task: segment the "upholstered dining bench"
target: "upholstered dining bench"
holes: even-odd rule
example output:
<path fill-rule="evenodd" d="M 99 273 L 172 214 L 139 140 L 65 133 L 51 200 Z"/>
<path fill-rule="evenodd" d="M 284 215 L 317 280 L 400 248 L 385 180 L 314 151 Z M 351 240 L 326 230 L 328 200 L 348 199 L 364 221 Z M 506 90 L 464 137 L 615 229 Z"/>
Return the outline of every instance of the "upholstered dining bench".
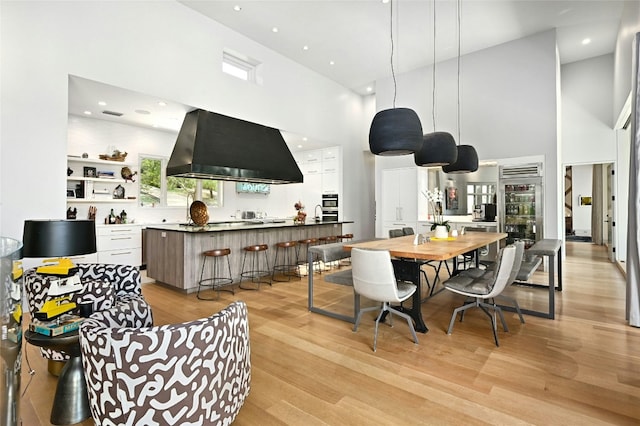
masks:
<path fill-rule="evenodd" d="M 529 256 L 522 260 L 521 266 L 516 277 L 516 282 L 525 282 L 529 280 L 533 274 L 538 268 L 542 262 L 541 257 L 536 255 L 532 256 Z"/>
<path fill-rule="evenodd" d="M 333 243 L 329 244 L 319 245 L 309 247 L 307 256 L 308 258 L 308 309 L 312 312 L 321 314 L 352 323 L 355 323 L 360 304 L 360 298 L 354 291 L 354 308 L 352 316 L 347 315 L 314 306 L 314 277 L 313 270 L 315 262 L 320 261 L 326 263 L 337 261 L 350 257 L 350 252 L 344 249 L 344 243 Z M 351 269 L 346 269 L 341 271 L 323 275 L 325 281 L 336 284 L 353 287 Z"/>

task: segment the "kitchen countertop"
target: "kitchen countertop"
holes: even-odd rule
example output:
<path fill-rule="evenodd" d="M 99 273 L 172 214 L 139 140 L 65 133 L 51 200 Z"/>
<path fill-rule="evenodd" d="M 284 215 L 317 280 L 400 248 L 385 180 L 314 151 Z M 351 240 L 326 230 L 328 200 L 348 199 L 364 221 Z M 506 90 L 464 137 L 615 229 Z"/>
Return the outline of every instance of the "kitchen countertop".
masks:
<path fill-rule="evenodd" d="M 204 226 L 199 226 L 183 224 L 147 224 L 145 228 L 150 229 L 165 230 L 178 232 L 195 233 L 210 232 L 233 231 L 256 229 L 267 229 L 293 227 L 300 227 L 339 224 L 354 223 L 351 221 L 332 221 L 316 222 L 312 220 L 302 224 L 294 224 L 293 219 L 259 219 L 251 220 L 236 220 L 215 222 L 211 222 Z"/>

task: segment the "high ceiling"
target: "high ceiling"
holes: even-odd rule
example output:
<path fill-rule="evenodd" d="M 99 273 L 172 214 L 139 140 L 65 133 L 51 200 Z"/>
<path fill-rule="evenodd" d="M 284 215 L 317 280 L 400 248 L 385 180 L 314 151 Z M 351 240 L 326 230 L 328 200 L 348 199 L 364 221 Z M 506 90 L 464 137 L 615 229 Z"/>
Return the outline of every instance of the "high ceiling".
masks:
<path fill-rule="evenodd" d="M 394 63 L 396 73 L 407 71 L 432 63 L 433 55 L 433 27 L 434 5 L 431 0 L 349 0 L 340 1 L 320 0 L 279 1 L 259 0 L 250 1 L 238 0 L 178 0 L 183 4 L 275 51 L 361 94 L 365 94 L 377 79 L 390 76 L 391 26 L 393 21 Z M 461 52 L 465 54 L 556 28 L 561 63 L 568 63 L 613 52 L 624 2 L 613 0 L 571 1 L 561 0 L 460 0 Z M 437 0 L 435 5 L 436 27 L 436 62 L 457 56 L 458 25 L 456 0 Z M 582 44 L 584 39 L 590 39 L 590 44 Z"/>
<path fill-rule="evenodd" d="M 304 0 L 272 1 L 180 0 L 184 5 L 327 77 L 360 94 L 368 94 L 367 86 L 375 90 L 374 81 L 391 76 L 390 57 L 390 13 L 393 6 L 394 70 L 399 73 L 430 64 L 433 59 L 433 3 L 429 0 L 396 0 L 386 4 L 379 0 Z M 561 63 L 568 63 L 613 52 L 624 2 L 613 0 L 574 1 L 548 0 L 461 0 L 461 49 L 464 54 L 551 29 L 556 28 Z M 69 114 L 81 115 L 91 110 L 91 117 L 147 127 L 152 126 L 161 130 L 178 131 L 184 116 L 193 107 L 72 76 L 69 87 Z M 436 5 L 436 62 L 457 56 L 456 0 L 437 0 Z M 299 136 L 283 132 L 292 150 L 297 150 Z M 124 113 L 121 117 L 104 114 L 104 110 Z M 306 150 L 315 148 L 314 141 L 305 141 Z M 588 44 L 581 44 L 586 37 L 592 41 Z M 100 100 L 107 103 L 103 107 L 96 105 Z"/>

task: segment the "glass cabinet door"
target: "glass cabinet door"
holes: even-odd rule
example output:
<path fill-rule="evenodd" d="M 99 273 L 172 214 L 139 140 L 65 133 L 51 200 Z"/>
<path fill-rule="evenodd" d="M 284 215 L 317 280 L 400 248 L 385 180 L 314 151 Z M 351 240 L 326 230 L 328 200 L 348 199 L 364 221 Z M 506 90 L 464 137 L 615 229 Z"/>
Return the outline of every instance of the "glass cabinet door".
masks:
<path fill-rule="evenodd" d="M 507 240 L 508 244 L 518 240 L 524 241 L 526 249 L 536 242 L 536 218 L 539 212 L 536 209 L 536 184 L 505 184 L 504 216 L 505 220 L 504 227 L 505 231 L 508 235 Z"/>

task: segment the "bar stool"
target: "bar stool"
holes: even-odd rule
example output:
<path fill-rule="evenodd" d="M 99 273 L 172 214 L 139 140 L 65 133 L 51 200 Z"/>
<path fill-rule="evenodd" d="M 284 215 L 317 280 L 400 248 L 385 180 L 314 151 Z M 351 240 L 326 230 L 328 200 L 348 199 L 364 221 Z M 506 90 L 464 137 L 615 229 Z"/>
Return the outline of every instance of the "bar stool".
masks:
<path fill-rule="evenodd" d="M 320 244 L 329 244 L 337 242 L 337 236 L 333 235 L 331 236 L 327 236 L 319 237 L 318 240 Z M 331 265 L 326 265 L 325 263 L 324 267 L 328 270 L 331 269 Z M 335 262 L 330 262 L 333 263 Z"/>
<path fill-rule="evenodd" d="M 349 241 L 353 239 L 353 237 L 354 237 L 352 233 L 348 233 L 346 234 L 345 234 L 337 236 L 337 239 L 342 242 L 343 241 Z"/>
<path fill-rule="evenodd" d="M 217 300 L 220 296 L 220 291 L 228 291 L 235 295 L 233 288 L 224 288 L 233 283 L 229 258 L 229 255 L 231 251 L 228 247 L 223 249 L 216 249 L 205 251 L 203 254 L 203 260 L 200 278 L 198 285 L 197 298 L 201 300 Z M 204 298 L 200 296 L 200 292 L 203 287 L 209 287 L 217 292 L 217 299 L 209 298 Z M 211 268 L 210 266 L 211 273 L 210 277 L 204 278 L 205 269 L 208 259 L 211 259 Z M 227 275 L 225 276 L 221 274 L 224 273 L 224 267 L 222 258 L 225 258 L 227 263 Z"/>
<path fill-rule="evenodd" d="M 337 236 L 337 240 L 341 242 L 348 242 L 354 239 L 352 238 L 354 237 L 352 233 L 347 233 L 342 235 Z M 351 259 L 350 257 L 340 261 L 339 264 L 343 263 L 347 265 L 351 264 Z"/>
<path fill-rule="evenodd" d="M 285 242 L 280 242 L 276 243 L 276 251 L 272 273 L 272 281 L 282 282 L 291 280 L 291 276 L 296 276 L 297 262 L 297 253 L 296 249 L 297 243 L 296 241 L 287 241 Z M 276 271 L 287 277 L 286 280 L 276 278 Z"/>
<path fill-rule="evenodd" d="M 271 279 L 264 279 L 272 274 L 269 270 L 269 264 L 266 252 L 267 252 L 268 248 L 267 244 L 259 244 L 244 247 L 243 249 L 244 253 L 240 276 L 240 281 L 239 288 L 250 290 L 259 290 L 261 283 L 272 285 Z M 242 279 L 250 279 L 252 283 L 256 283 L 258 288 L 242 287 Z M 247 260 L 247 256 L 251 256 L 249 261 L 250 263 L 250 269 L 245 270 L 245 265 Z"/>
<path fill-rule="evenodd" d="M 337 236 L 322 236 L 324 237 L 319 237 L 318 240 L 321 243 L 319 244 L 324 244 L 335 243 L 337 240 Z"/>
<path fill-rule="evenodd" d="M 300 268 L 304 265 L 308 270 L 308 258 L 307 260 L 309 246 L 310 247 L 317 244 L 319 239 L 313 238 L 302 239 L 297 241 L 296 263 L 298 268 L 299 273 L 299 277 L 303 276 L 301 272 L 300 273 Z M 305 247 L 304 252 L 304 257 L 300 260 L 300 253 L 303 246 Z M 319 263 L 316 255 L 316 260 L 314 261 L 314 265 Z M 321 274 L 321 271 L 318 264 L 318 269 Z M 307 275 L 309 272 L 307 270 Z M 315 265 L 314 268 L 315 271 Z"/>

